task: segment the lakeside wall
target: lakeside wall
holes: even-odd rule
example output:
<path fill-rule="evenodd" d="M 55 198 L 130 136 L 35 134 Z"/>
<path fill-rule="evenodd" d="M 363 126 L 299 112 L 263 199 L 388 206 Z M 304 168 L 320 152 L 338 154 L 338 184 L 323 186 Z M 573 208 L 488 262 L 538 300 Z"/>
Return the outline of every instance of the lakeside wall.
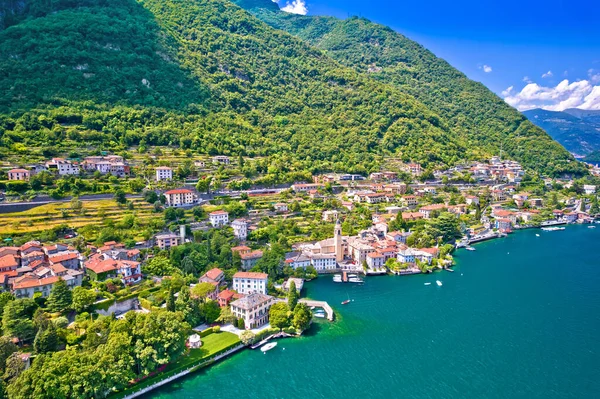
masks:
<path fill-rule="evenodd" d="M 140 389 L 140 390 L 121 396 L 117 394 L 109 398 L 131 399 L 145 394 L 159 387 L 169 383 L 193 372 L 208 365 L 216 362 L 246 347 L 241 342 L 240 344 L 212 358 L 204 360 L 195 365 L 191 366 L 184 370 L 173 375 L 167 377 L 149 386 Z"/>

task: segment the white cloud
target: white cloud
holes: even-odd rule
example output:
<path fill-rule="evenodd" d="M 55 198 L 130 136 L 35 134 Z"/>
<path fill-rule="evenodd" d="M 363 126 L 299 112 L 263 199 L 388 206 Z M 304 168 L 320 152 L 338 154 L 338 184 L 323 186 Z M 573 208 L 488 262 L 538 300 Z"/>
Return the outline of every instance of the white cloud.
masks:
<path fill-rule="evenodd" d="M 582 80 L 570 83 L 565 79 L 554 87 L 547 87 L 541 86 L 536 83 L 528 83 L 520 92 L 516 93 L 507 90 L 503 92 L 507 103 L 521 111 L 537 108 L 549 110 L 560 111 L 570 108 L 577 108 L 589 110 L 600 110 L 600 86 L 594 86 L 592 81 Z"/>
<path fill-rule="evenodd" d="M 484 71 L 486 73 L 491 73 L 493 69 L 492 68 L 491 66 L 484 64 L 478 64 L 477 68 Z"/>
<path fill-rule="evenodd" d="M 546 73 L 542 74 L 542 78 L 546 78 L 554 76 L 553 75 L 553 74 L 551 70 L 550 70 Z"/>
<path fill-rule="evenodd" d="M 532 83 L 531 79 L 527 76 L 524 76 L 522 80 L 524 82 L 528 83 Z"/>
<path fill-rule="evenodd" d="M 600 82 L 600 71 L 593 69 L 589 69 L 588 71 L 588 75 L 591 82 L 595 84 Z"/>
<path fill-rule="evenodd" d="M 501 91 L 503 92 L 501 94 L 505 97 L 509 96 L 512 92 L 514 88 L 514 86 L 511 86 L 506 89 L 507 90 Z"/>
<path fill-rule="evenodd" d="M 309 12 L 308 11 L 305 0 L 294 0 L 290 2 L 288 1 L 287 0 L 285 6 L 281 8 L 282 11 L 295 14 L 305 15 Z"/>

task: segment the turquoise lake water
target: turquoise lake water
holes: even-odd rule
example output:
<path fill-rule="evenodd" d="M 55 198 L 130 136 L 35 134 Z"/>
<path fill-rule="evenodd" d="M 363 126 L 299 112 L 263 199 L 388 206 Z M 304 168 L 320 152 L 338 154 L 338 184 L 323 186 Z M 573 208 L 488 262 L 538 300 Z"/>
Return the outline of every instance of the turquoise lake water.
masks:
<path fill-rule="evenodd" d="M 298 339 L 281 340 L 276 348 L 265 354 L 258 351 L 245 350 L 209 368 L 155 391 L 151 398 L 198 398 L 207 397 L 223 399 L 264 398 L 600 398 L 600 228 L 590 229 L 584 226 L 570 226 L 565 231 L 547 232 L 532 230 L 518 232 L 506 238 L 478 244 L 474 252 L 460 250 L 456 255 L 455 273 L 439 272 L 429 275 L 368 277 L 363 287 L 332 283 L 328 276 L 307 284 L 305 295 L 313 298 L 327 300 L 340 315 L 334 324 L 319 319 L 309 335 Z M 355 301 L 345 306 L 339 305 L 348 295 Z M 443 286 L 437 287 L 434 280 L 442 280 Z"/>

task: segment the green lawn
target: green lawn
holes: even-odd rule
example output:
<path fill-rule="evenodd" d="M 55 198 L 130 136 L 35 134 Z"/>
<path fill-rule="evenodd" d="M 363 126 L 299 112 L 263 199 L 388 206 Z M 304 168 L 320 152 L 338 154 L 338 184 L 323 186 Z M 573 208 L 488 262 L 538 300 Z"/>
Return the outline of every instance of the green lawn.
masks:
<path fill-rule="evenodd" d="M 205 360 L 238 344 L 240 341 L 237 335 L 227 332 L 214 333 L 202 338 L 202 348 L 190 350 L 189 354 L 182 356 L 179 360 L 168 365 L 163 372 L 154 376 L 145 379 L 136 384 L 109 396 L 110 399 L 114 399 L 121 398 L 133 392 L 138 391 L 159 381 L 169 376 L 173 375 Z"/>

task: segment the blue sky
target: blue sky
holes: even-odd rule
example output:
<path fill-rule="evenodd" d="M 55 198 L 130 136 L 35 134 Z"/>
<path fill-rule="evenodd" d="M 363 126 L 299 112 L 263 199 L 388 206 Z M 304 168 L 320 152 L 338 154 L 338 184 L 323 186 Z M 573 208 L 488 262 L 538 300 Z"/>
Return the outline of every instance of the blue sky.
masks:
<path fill-rule="evenodd" d="M 352 15 L 358 15 L 389 26 L 422 44 L 438 56 L 445 59 L 472 79 L 482 82 L 512 105 L 522 110 L 538 107 L 557 110 L 573 107 L 600 110 L 600 1 L 508 0 L 487 2 L 470 0 L 389 1 L 383 0 L 279 0 L 279 4 L 284 10 L 312 15 L 330 15 L 342 18 Z"/>

